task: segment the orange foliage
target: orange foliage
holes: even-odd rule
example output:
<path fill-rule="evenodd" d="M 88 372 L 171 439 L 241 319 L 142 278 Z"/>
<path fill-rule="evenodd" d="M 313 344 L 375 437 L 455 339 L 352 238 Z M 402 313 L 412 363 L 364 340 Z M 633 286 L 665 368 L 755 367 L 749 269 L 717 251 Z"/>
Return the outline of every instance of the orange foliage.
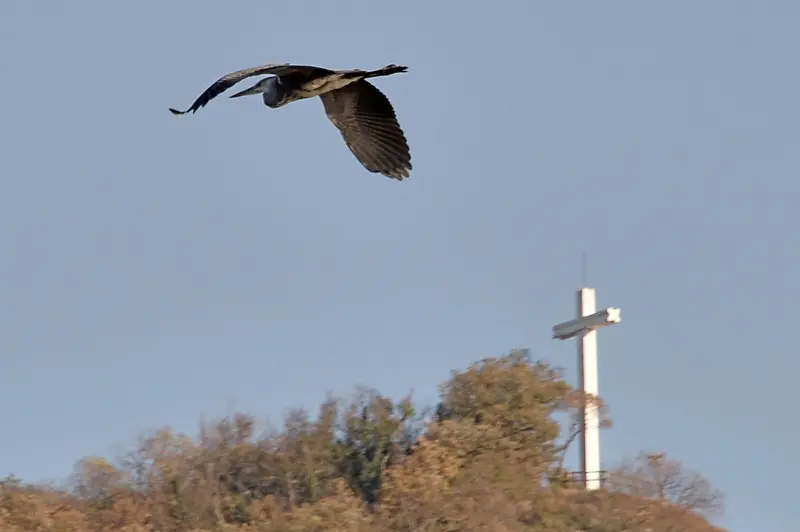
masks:
<path fill-rule="evenodd" d="M 647 475 L 630 467 L 616 476 L 629 488 L 636 485 L 639 493 L 587 492 L 565 488 L 546 480 L 558 477 L 565 445 L 555 414 L 575 411 L 575 392 L 548 365 L 530 362 L 522 351 L 501 358 L 487 359 L 455 374 L 442 388 L 442 399 L 435 417 L 422 424 L 408 397 L 396 403 L 372 390 L 364 390 L 347 406 L 329 397 L 314 420 L 303 409 L 290 412 L 282 430 L 257 435 L 255 417 L 240 413 L 204 425 L 196 439 L 164 428 L 144 438 L 116 465 L 96 456 L 78 461 L 69 491 L 23 485 L 12 477 L 0 482 L 0 532 L 270 532 L 485 531 L 610 532 L 628 530 L 707 532 L 717 530 L 690 508 L 686 497 L 669 504 L 643 489 L 661 485 L 651 479 L 690 479 L 695 487 L 706 487 L 707 482 L 696 474 L 684 472 L 677 462 L 651 458 Z M 703 501 L 701 492 L 696 490 L 692 501 Z"/>

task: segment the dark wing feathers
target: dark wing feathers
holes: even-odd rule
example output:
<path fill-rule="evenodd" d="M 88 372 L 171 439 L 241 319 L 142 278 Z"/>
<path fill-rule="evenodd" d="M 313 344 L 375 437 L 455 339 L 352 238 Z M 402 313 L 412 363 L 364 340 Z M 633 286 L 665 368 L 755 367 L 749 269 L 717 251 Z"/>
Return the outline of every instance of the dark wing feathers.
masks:
<path fill-rule="evenodd" d="M 320 95 L 327 116 L 340 132 L 348 148 L 367 170 L 399 180 L 409 177 L 412 168 L 409 146 L 402 130 L 397 120 L 395 112 L 388 98 L 377 88 L 365 80 L 360 80 L 335 91 Z"/>
<path fill-rule="evenodd" d="M 187 110 L 179 111 L 173 108 L 168 108 L 174 115 L 181 115 L 189 112 L 193 113 L 207 104 L 214 98 L 240 81 L 250 77 L 269 74 L 303 80 L 330 73 L 330 70 L 312 66 L 283 64 L 268 64 L 249 68 L 230 73 L 220 78 L 205 90 Z"/>

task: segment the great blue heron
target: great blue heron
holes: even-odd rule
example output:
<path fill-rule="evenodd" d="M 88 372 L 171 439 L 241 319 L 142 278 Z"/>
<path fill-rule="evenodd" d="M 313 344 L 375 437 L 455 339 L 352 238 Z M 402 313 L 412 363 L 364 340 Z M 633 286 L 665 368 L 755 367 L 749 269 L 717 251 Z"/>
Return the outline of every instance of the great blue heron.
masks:
<path fill-rule="evenodd" d="M 253 86 L 229 97 L 234 98 L 248 95 L 263 94 L 264 104 L 271 108 L 278 108 L 294 101 L 319 96 L 322 101 L 327 117 L 337 127 L 350 151 L 368 171 L 399 180 L 409 177 L 412 167 L 409 146 L 390 102 L 384 94 L 366 79 L 406 72 L 408 67 L 391 64 L 373 71 L 355 70 L 330 70 L 314 66 L 283 64 L 270 64 L 240 70 L 223 76 L 206 89 L 186 111 L 170 110 L 175 116 L 190 112 L 194 113 L 224 91 L 248 77 L 270 74 L 274 76 L 261 80 Z"/>

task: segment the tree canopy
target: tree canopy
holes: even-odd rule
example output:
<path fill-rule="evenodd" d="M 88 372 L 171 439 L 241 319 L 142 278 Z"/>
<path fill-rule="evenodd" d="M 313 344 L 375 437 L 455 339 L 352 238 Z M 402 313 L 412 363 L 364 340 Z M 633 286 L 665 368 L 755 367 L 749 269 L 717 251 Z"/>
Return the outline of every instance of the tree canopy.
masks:
<path fill-rule="evenodd" d="M 721 496 L 700 474 L 683 470 L 679 462 L 651 453 L 620 465 L 606 488 L 589 493 L 570 483 L 563 469 L 563 455 L 574 435 L 574 427 L 562 427 L 555 417 L 565 414 L 574 420 L 581 400 L 555 369 L 542 362 L 534 362 L 521 350 L 501 357 L 485 359 L 457 372 L 441 386 L 441 398 L 430 416 L 422 415 L 410 397 L 395 400 L 363 387 L 351 401 L 329 397 L 314 416 L 301 408 L 288 413 L 280 430 L 261 431 L 254 415 L 239 413 L 204 424 L 194 438 L 165 428 L 142 437 L 128 454 L 112 462 L 99 456 L 80 459 L 66 488 L 28 485 L 11 476 L 0 482 L 0 531 L 83 532 L 93 531 L 156 532 L 469 531 L 473 530 L 573 532 L 672 531 L 703 532 L 717 530 L 700 513 L 721 510 Z"/>

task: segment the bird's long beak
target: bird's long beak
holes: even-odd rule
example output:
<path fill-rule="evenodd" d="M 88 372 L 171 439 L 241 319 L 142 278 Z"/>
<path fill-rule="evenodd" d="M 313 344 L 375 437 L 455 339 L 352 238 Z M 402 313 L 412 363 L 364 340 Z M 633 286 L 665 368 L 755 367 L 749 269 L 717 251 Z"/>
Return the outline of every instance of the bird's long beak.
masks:
<path fill-rule="evenodd" d="M 251 87 L 240 92 L 232 95 L 231 94 L 230 98 L 235 98 L 248 95 L 260 94 L 262 92 L 260 86 L 257 84 Z"/>

